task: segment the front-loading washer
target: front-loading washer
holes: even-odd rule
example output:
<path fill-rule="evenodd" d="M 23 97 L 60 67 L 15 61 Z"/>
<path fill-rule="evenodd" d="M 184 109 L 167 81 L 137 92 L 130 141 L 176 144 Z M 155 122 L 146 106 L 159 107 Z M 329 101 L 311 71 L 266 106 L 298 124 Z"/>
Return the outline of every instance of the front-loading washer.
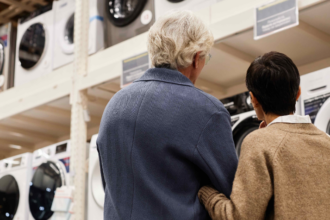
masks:
<path fill-rule="evenodd" d="M 14 86 L 18 86 L 34 80 L 48 73 L 52 72 L 53 39 L 54 14 L 52 8 L 52 3 L 32 13 L 29 17 L 19 20 L 17 30 L 16 54 L 15 65 L 15 73 Z"/>
<path fill-rule="evenodd" d="M 96 142 L 98 135 L 98 134 L 92 136 L 92 138 L 90 144 L 89 162 L 88 185 L 88 220 L 95 220 L 93 219 L 103 220 L 103 214 L 105 194 L 103 186 L 100 168 L 98 151 L 97 150 Z"/>
<path fill-rule="evenodd" d="M 71 152 L 70 141 L 64 141 L 59 143 L 42 148 L 33 152 L 32 166 L 33 172 L 32 178 L 30 182 L 28 201 L 30 211 L 29 218 L 31 220 L 47 220 L 51 218 L 53 214 L 51 208 L 55 193 L 56 189 L 63 186 L 70 186 L 70 179 L 69 175 L 70 167 L 70 160 Z"/>
<path fill-rule="evenodd" d="M 28 219 L 29 212 L 28 199 L 28 195 L 29 185 L 31 178 L 31 167 L 32 155 L 28 153 L 23 154 L 8 158 L 1 161 L 0 186 L 0 219 L 24 220 Z"/>
<path fill-rule="evenodd" d="M 237 95 L 220 100 L 231 115 L 231 122 L 233 134 L 233 137 L 237 154 L 239 157 L 241 150 L 241 148 L 243 141 L 247 135 L 254 131 L 258 129 L 261 122 L 259 121 L 255 112 L 252 105 L 250 97 L 249 92 L 245 92 Z"/>
<path fill-rule="evenodd" d="M 5 24 L 0 27 L 0 91 L 3 91 L 12 87 L 13 85 L 14 76 L 15 54 L 16 40 L 16 36 L 17 30 L 11 22 L 6 24 Z"/>
<path fill-rule="evenodd" d="M 197 11 L 207 7 L 209 7 L 213 4 L 218 2 L 220 0 L 159 0 L 155 1 L 155 11 L 156 19 L 164 15 L 170 11 L 175 10 L 186 10 Z"/>
<path fill-rule="evenodd" d="M 105 38 L 106 48 L 116 44 L 148 31 L 151 26 L 155 21 L 154 4 L 155 0 L 132 0 L 128 1 L 116 0 L 105 0 L 104 14 L 105 18 L 105 27 L 106 31 Z"/>
<path fill-rule="evenodd" d="M 55 35 L 54 44 L 53 67 L 54 69 L 58 68 L 73 61 L 74 57 L 74 20 L 75 4 L 75 0 L 62 0 L 58 1 L 54 1 L 53 5 L 55 16 Z M 103 12 L 104 0 L 89 0 L 89 49 L 89 54 L 93 54 L 100 50 L 104 48 L 104 23 Z"/>
<path fill-rule="evenodd" d="M 305 115 L 309 115 L 312 121 L 316 127 L 330 135 L 330 67 L 327 68 L 323 69 L 301 76 L 301 87 L 302 91 L 300 101 L 300 105 L 301 113 Z"/>

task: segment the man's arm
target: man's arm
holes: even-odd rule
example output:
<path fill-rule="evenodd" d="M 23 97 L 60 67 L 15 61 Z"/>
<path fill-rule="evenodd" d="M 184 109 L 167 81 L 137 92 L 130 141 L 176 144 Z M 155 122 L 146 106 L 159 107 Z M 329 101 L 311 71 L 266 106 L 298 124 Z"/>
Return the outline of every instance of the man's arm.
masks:
<path fill-rule="evenodd" d="M 265 215 L 268 204 L 273 195 L 272 174 L 272 166 L 270 161 L 266 161 L 270 159 L 270 157 L 253 143 L 257 141 L 249 135 L 243 143 L 241 155 L 233 186 L 233 190 L 230 199 L 211 187 L 207 186 L 202 188 L 199 192 L 200 201 L 204 204 L 213 220 L 252 220 L 260 220 L 265 218 Z"/>
<path fill-rule="evenodd" d="M 196 165 L 207 175 L 210 180 L 212 185 L 217 189 L 229 197 L 232 189 L 232 184 L 234 179 L 238 161 L 233 140 L 229 113 L 226 111 L 221 111 L 212 115 L 207 123 L 204 128 L 199 138 L 195 151 Z"/>

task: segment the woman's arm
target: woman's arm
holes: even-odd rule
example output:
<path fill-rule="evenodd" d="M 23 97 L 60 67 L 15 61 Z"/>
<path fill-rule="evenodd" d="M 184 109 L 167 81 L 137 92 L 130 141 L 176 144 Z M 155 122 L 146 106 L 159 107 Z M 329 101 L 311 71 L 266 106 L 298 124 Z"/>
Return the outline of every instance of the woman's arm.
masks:
<path fill-rule="evenodd" d="M 200 200 L 205 206 L 210 215 L 213 220 L 260 220 L 265 218 L 265 216 L 268 204 L 273 195 L 272 172 L 272 159 L 268 153 L 264 151 L 260 144 L 266 144 L 264 143 L 260 143 L 256 134 L 252 134 L 247 137 L 243 144 L 237 172 L 234 181 L 232 193 L 229 200 L 224 194 L 220 193 L 211 187 L 207 186 L 201 188 L 198 194 Z"/>

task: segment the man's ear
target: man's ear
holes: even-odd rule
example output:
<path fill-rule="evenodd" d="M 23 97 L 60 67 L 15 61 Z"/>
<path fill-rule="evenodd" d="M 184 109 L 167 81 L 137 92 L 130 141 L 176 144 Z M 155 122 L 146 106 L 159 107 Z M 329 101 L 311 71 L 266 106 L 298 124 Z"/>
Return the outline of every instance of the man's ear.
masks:
<path fill-rule="evenodd" d="M 259 104 L 258 100 L 256 99 L 252 92 L 249 92 L 251 99 L 251 103 L 252 101 L 253 106 L 258 106 Z"/>
<path fill-rule="evenodd" d="M 199 64 L 200 54 L 201 52 L 197 52 L 194 57 L 193 64 L 193 66 L 196 70 L 199 66 Z"/>
<path fill-rule="evenodd" d="M 296 101 L 298 101 L 298 100 L 301 95 L 301 87 L 299 85 L 299 89 L 296 97 Z"/>

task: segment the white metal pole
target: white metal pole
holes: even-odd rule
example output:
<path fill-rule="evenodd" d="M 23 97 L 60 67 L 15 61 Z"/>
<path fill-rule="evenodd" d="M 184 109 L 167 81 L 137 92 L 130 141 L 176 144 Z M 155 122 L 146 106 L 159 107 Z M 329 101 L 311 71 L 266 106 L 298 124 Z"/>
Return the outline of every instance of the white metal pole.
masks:
<path fill-rule="evenodd" d="M 85 165 L 86 159 L 86 150 L 87 126 L 84 117 L 84 113 L 87 107 L 87 100 L 85 94 L 79 90 L 79 78 L 86 75 L 88 70 L 88 47 L 89 9 L 89 0 L 76 0 L 76 4 L 74 24 L 74 46 L 75 44 L 74 53 L 74 70 L 72 80 L 72 91 L 70 101 L 72 105 L 71 114 L 71 141 L 72 145 L 71 152 L 71 165 L 70 167 L 72 176 L 71 183 L 74 187 L 74 213 L 71 219 L 80 220 L 85 220 L 85 199 L 86 177 Z"/>

